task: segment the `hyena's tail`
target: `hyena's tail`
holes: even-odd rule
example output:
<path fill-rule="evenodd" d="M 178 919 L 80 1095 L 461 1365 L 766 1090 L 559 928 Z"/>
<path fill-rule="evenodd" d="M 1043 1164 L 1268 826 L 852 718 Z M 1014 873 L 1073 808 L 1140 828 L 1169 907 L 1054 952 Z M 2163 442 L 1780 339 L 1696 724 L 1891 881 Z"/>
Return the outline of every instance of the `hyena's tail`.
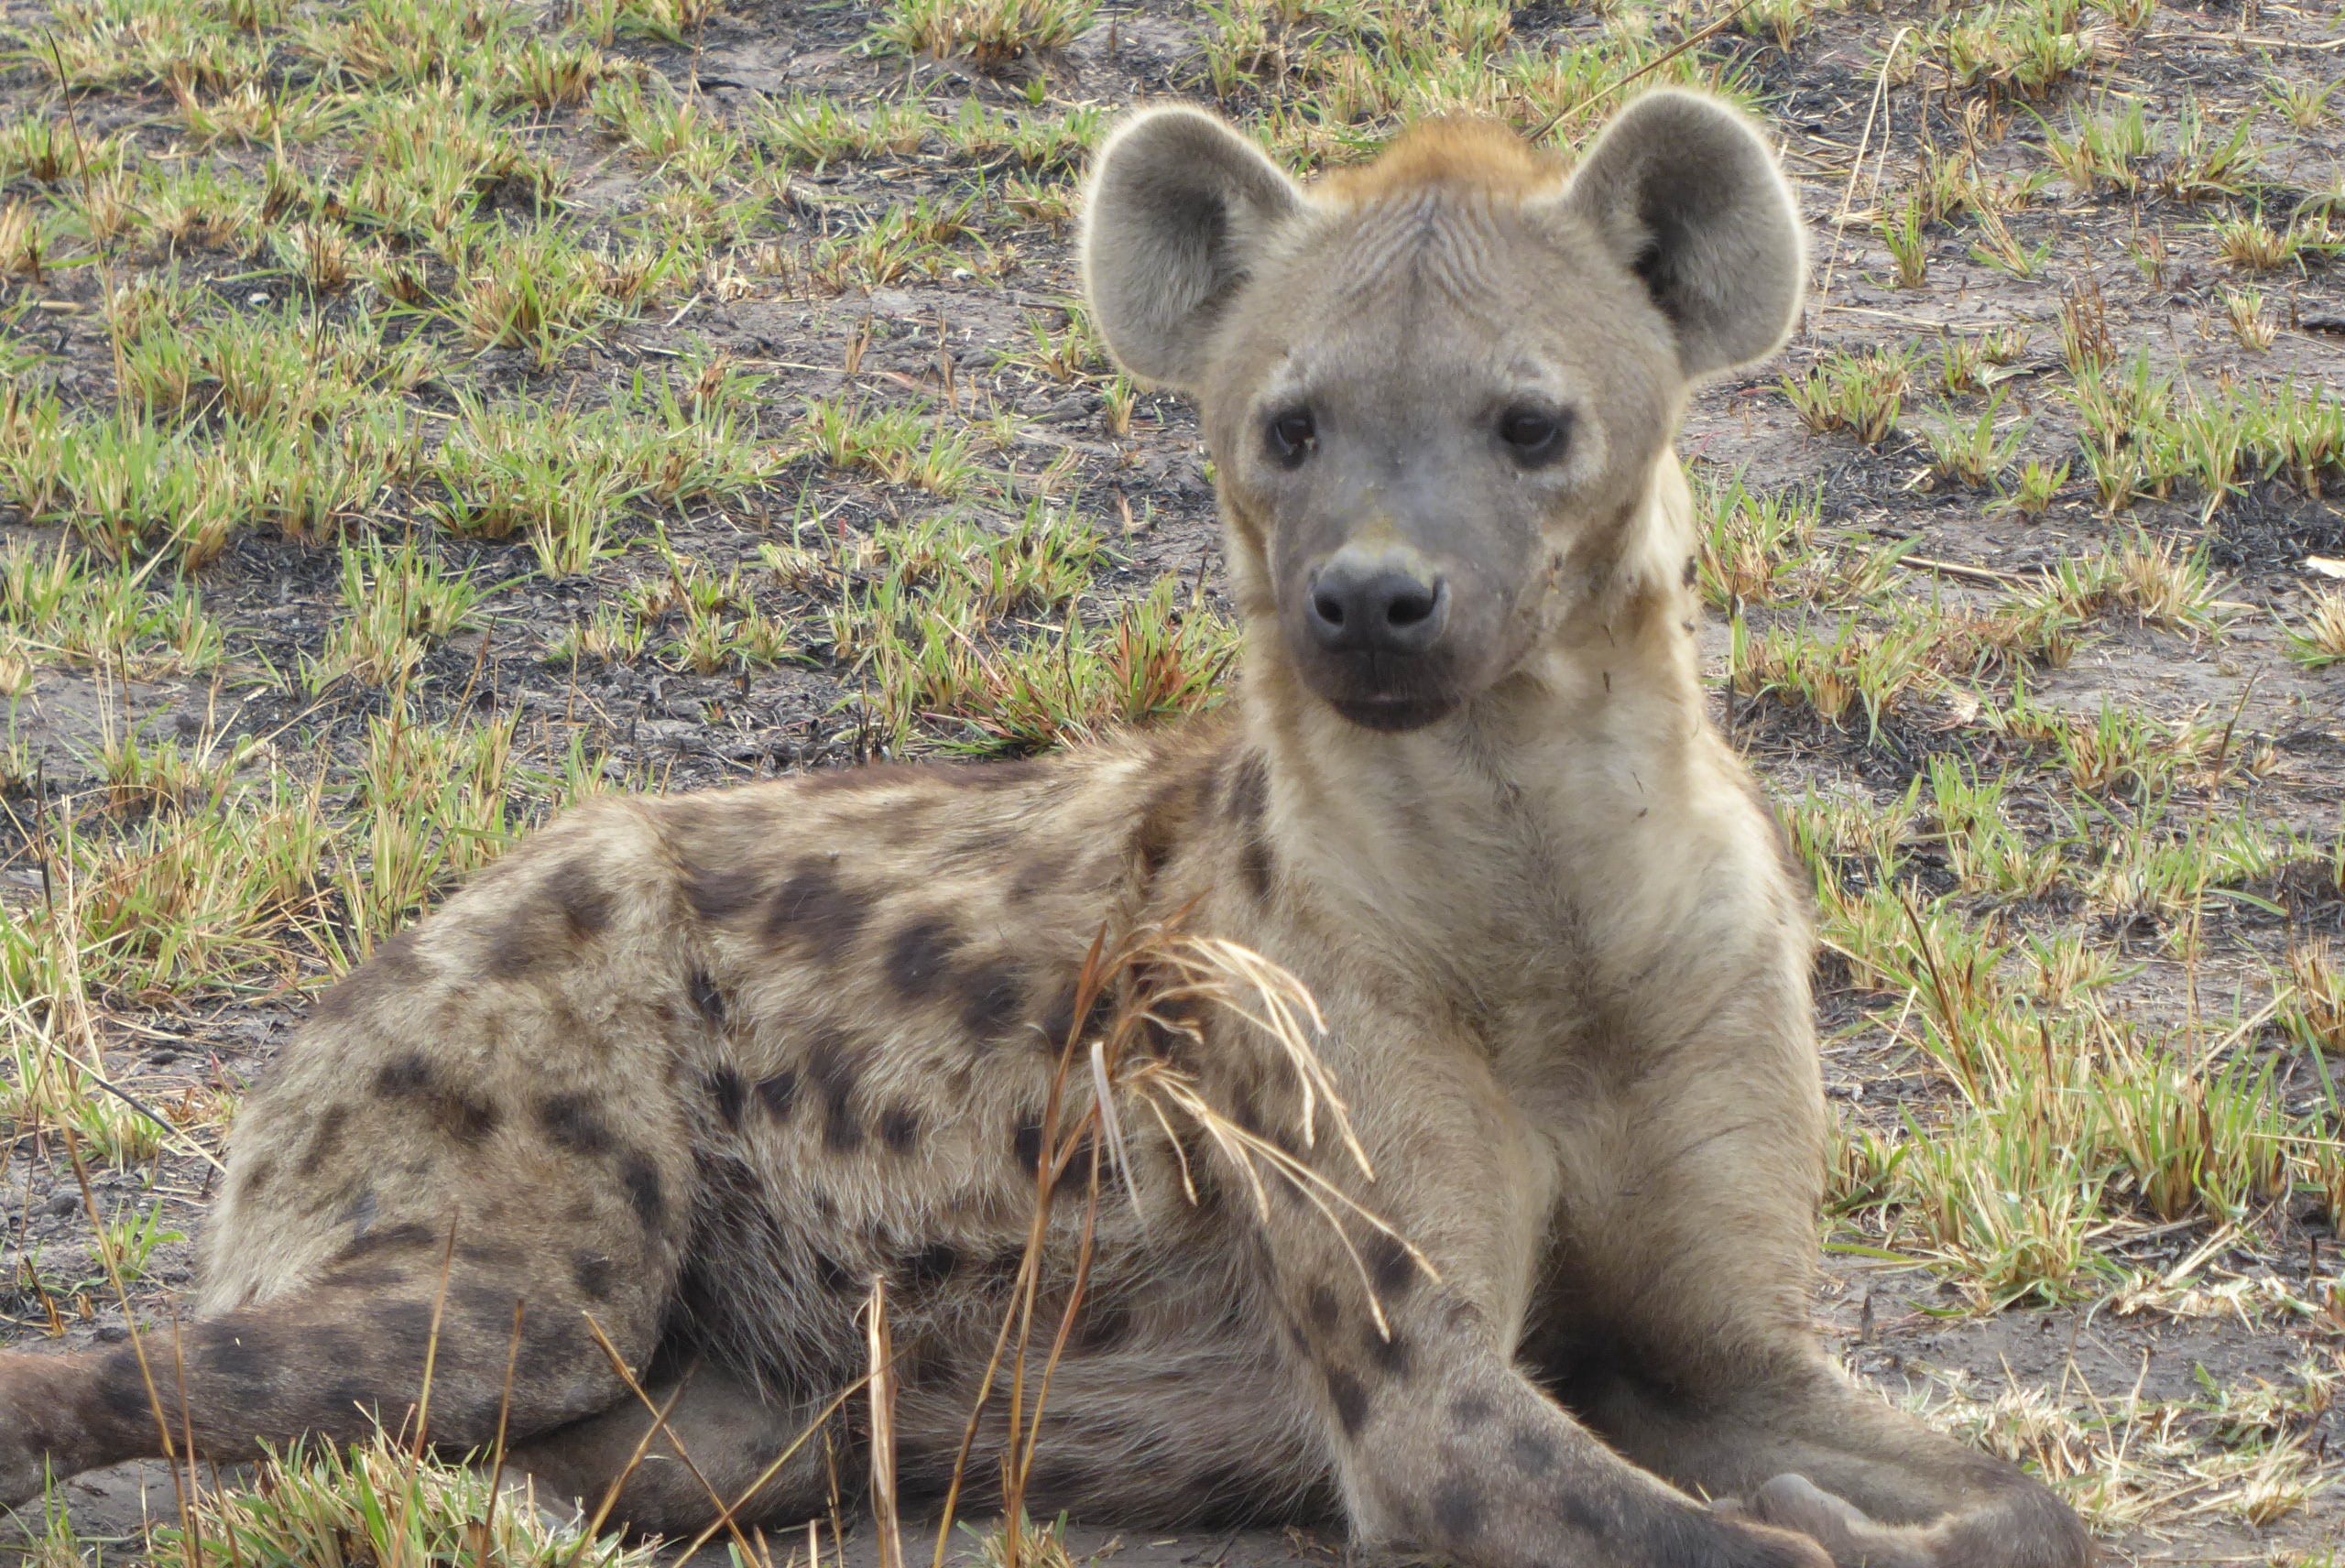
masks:
<path fill-rule="evenodd" d="M 431 1441 L 458 1448 L 488 1444 L 509 1396 L 508 1437 L 517 1443 L 632 1398 L 596 1333 L 632 1367 L 650 1360 L 688 1243 L 696 1181 L 692 1151 L 705 1096 L 694 1070 L 709 1025 L 694 996 L 704 990 L 679 937 L 677 876 L 649 821 L 627 807 L 600 807 L 538 836 L 330 993 L 237 1119 L 227 1181 L 206 1234 L 203 1290 L 190 1323 L 147 1325 L 138 1342 L 85 1355 L 0 1355 L 0 1505 L 36 1496 L 45 1478 L 164 1452 L 191 1432 L 198 1453 L 226 1463 L 306 1435 L 340 1442 L 427 1419 Z"/>

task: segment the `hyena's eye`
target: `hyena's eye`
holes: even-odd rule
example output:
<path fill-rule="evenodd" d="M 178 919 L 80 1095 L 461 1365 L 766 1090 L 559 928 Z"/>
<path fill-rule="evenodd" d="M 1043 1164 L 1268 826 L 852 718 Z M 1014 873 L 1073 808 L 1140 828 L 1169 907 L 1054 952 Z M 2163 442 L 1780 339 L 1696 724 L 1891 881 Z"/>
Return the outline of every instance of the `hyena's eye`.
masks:
<path fill-rule="evenodd" d="M 1518 463 L 1530 467 L 1544 466 L 1562 455 L 1567 444 L 1571 419 L 1568 412 L 1554 413 L 1532 408 L 1514 407 L 1500 415 L 1497 432 Z"/>
<path fill-rule="evenodd" d="M 1291 409 L 1273 418 L 1267 426 L 1269 450 L 1276 461 L 1287 468 L 1297 467 L 1315 448 L 1316 434 L 1314 419 L 1308 409 Z"/>

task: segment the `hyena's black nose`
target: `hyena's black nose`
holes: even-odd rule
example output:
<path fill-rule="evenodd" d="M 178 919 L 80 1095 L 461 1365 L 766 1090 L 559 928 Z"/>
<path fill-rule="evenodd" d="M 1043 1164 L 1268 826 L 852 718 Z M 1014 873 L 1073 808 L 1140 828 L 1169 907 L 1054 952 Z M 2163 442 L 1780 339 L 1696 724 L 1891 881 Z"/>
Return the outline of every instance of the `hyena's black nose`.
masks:
<path fill-rule="evenodd" d="M 1445 625 L 1449 598 L 1446 582 L 1412 552 L 1367 551 L 1347 546 L 1323 565 L 1311 581 L 1308 623 L 1314 639 L 1330 651 L 1393 654 L 1423 654 L 1437 641 Z"/>

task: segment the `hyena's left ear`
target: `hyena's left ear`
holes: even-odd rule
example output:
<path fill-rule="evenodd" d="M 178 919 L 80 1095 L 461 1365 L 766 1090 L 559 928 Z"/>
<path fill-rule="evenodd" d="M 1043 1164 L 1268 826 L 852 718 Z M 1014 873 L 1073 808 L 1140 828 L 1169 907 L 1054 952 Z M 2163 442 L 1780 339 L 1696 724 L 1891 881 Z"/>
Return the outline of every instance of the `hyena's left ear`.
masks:
<path fill-rule="evenodd" d="M 1274 231 L 1302 208 L 1303 197 L 1297 183 L 1246 137 L 1215 116 L 1186 107 L 1166 106 L 1130 115 L 1103 147 L 1085 198 L 1080 253 L 1085 288 L 1098 328 L 1117 358 L 1135 376 L 1177 388 L 1194 388 L 1213 323 Z"/>
<path fill-rule="evenodd" d="M 1762 358 L 1782 343 L 1795 321 L 1806 270 L 1804 238 L 1794 197 L 1765 139 L 1747 117 L 1715 99 L 1691 91 L 1665 90 L 1644 94 L 1614 119 L 1591 148 L 1561 198 L 1637 274 L 1674 328 L 1682 367 L 1690 377 L 1710 374 Z"/>

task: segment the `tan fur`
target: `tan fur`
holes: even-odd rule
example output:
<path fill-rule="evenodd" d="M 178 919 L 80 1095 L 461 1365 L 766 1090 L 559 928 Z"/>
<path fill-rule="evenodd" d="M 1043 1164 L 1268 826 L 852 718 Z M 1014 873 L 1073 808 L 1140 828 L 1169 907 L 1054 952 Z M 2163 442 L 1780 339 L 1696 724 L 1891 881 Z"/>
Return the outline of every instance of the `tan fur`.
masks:
<path fill-rule="evenodd" d="M 1171 921 L 1266 953 L 1310 986 L 1374 1181 L 1304 1129 L 1294 1082 L 1272 1042 L 1227 1010 L 1168 1005 L 1150 1047 L 1234 1121 L 1289 1150 L 1421 1247 L 1437 1279 L 1364 1224 L 1347 1230 L 1275 1181 L 1267 1215 L 1206 1141 L 1128 1110 L 1132 1164 L 1098 1213 L 1094 1280 L 1052 1399 L 1031 1507 L 1133 1522 L 1279 1516 L 1339 1503 L 1358 1531 L 1489 1568 L 1620 1563 L 2070 1567 L 2090 1555 L 2075 1519 L 2020 1472 L 1935 1435 L 1850 1386 L 1807 1325 L 1826 1127 L 1811 1034 L 1805 912 L 1749 775 L 1707 724 L 1694 659 L 1691 506 L 1669 446 L 1689 374 L 1780 338 L 1795 298 L 1799 244 L 1780 180 L 1739 119 L 1681 93 L 1640 103 L 1568 182 L 1497 130 L 1445 125 L 1402 141 L 1381 165 L 1305 193 L 1213 120 L 1185 111 L 1139 116 L 1104 153 L 1084 249 L 1109 342 L 1198 393 L 1216 456 L 1249 648 L 1237 700 L 1220 715 L 1046 759 L 984 768 L 874 769 L 682 798 L 606 800 L 541 833 L 333 991 L 240 1118 L 188 1349 L 188 1421 L 222 1460 L 305 1432 L 347 1438 L 411 1405 L 436 1312 L 433 1435 L 462 1447 L 494 1431 L 518 1302 L 523 1307 L 511 1428 L 546 1484 L 590 1498 L 625 1465 L 644 1422 L 585 1332 L 589 1318 L 665 1397 L 694 1464 L 728 1492 L 749 1484 L 865 1360 L 856 1312 L 874 1276 L 888 1280 L 901 1368 L 900 1470 L 915 1496 L 943 1486 L 1030 1230 L 1041 1121 L 1086 952 Z M 0 1493 L 154 1445 L 136 1369 L 120 1350 L 85 1358 L 0 1358 Z M 705 1490 L 662 1446 L 620 1503 L 640 1527 L 693 1529 L 711 1515 Z M 773 1477 L 748 1512 L 787 1521 L 821 1507 L 829 1472 L 809 1452 Z M 1046 1226 L 1045 1313 L 1065 1301 L 1085 1214 L 1063 1201 Z M 1345 563 L 1428 590 L 1433 615 L 1330 595 Z M 1354 659 L 1326 624 L 1369 604 L 1409 650 Z M 1560 447 L 1500 436 L 1525 408 L 1569 431 Z M 1278 419 L 1303 409 L 1316 422 L 1301 455 L 1271 444 Z"/>
<path fill-rule="evenodd" d="M 1333 204 L 1358 206 L 1389 197 L 1412 195 L 1430 187 L 1448 187 L 1520 200 L 1560 185 L 1564 167 L 1531 148 L 1500 124 L 1467 119 L 1441 119 L 1421 123 L 1400 136 L 1374 161 L 1332 171 L 1314 191 L 1318 200 Z"/>

